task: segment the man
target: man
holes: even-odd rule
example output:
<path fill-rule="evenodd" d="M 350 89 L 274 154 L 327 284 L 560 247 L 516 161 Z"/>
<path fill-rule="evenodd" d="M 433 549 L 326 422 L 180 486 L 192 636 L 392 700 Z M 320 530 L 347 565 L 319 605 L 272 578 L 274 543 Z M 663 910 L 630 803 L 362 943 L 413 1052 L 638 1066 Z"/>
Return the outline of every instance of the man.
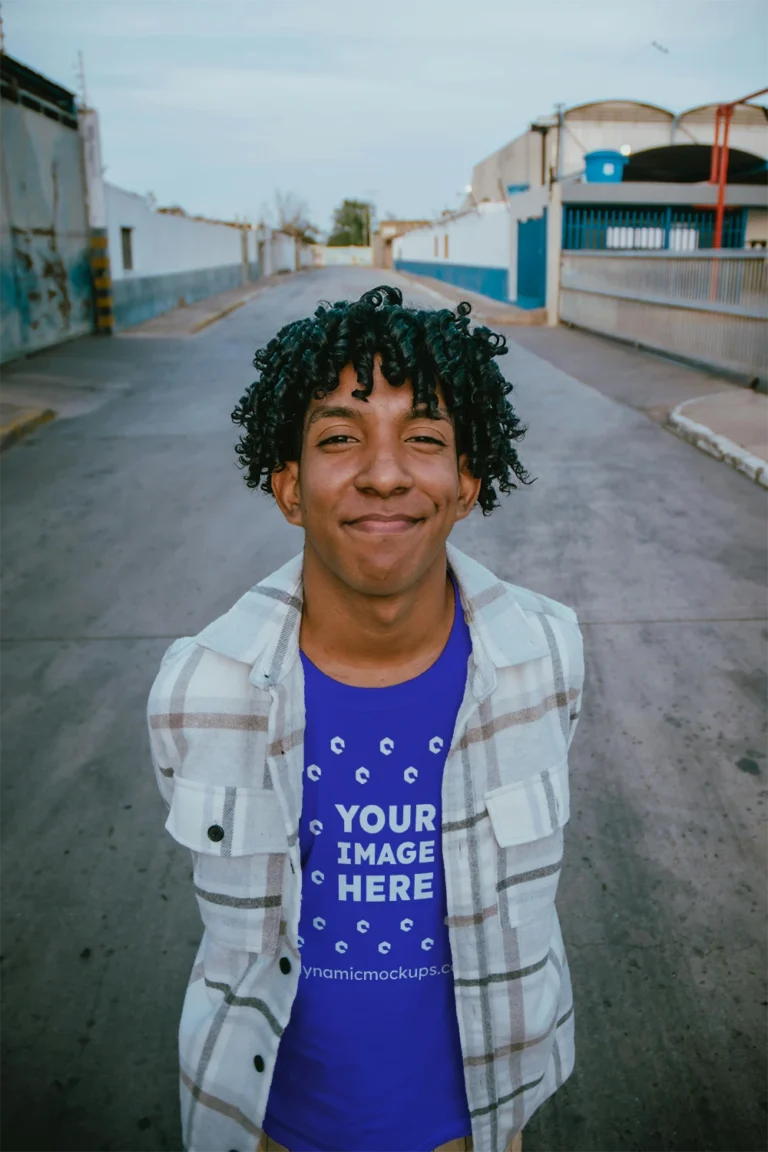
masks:
<path fill-rule="evenodd" d="M 520 1150 L 520 1132 L 531 1115 L 569 1076 L 574 1060 L 572 991 L 554 902 L 569 811 L 567 755 L 579 714 L 583 669 L 581 637 L 573 611 L 545 597 L 505 583 L 446 542 L 453 525 L 479 503 L 485 514 L 526 474 L 513 447 L 523 434 L 494 358 L 505 351 L 503 337 L 469 325 L 469 305 L 433 313 L 403 307 L 400 291 L 386 286 L 287 326 L 254 359 L 260 375 L 232 414 L 243 433 L 237 451 L 249 485 L 272 493 L 287 521 L 305 529 L 304 553 L 255 587 L 198 636 L 171 645 L 149 697 L 149 729 L 158 785 L 170 808 L 166 828 L 193 853 L 195 889 L 205 929 L 186 995 L 180 1029 L 182 1127 L 188 1152 L 254 1152 L 256 1148 L 348 1152 L 428 1152 L 433 1149 Z M 509 560 L 525 543 L 512 534 Z"/>

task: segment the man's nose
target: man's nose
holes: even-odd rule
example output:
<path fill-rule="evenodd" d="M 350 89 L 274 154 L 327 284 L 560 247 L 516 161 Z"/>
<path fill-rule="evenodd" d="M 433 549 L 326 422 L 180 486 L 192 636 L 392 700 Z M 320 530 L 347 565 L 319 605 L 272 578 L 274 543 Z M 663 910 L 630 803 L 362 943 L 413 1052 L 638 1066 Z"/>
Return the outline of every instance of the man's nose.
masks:
<path fill-rule="evenodd" d="M 355 483 L 358 490 L 372 492 L 382 497 L 388 497 L 399 492 L 409 490 L 413 485 L 413 478 L 408 468 L 403 452 L 397 444 L 379 442 L 371 445 L 361 468 L 356 477 Z"/>

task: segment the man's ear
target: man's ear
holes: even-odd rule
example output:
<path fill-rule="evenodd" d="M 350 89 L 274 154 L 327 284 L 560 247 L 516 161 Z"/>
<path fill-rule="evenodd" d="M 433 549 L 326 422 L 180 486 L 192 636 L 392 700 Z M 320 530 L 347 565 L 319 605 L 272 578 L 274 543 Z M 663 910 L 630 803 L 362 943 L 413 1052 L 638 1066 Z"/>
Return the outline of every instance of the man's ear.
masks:
<path fill-rule="evenodd" d="M 459 489 L 456 520 L 460 520 L 468 516 L 477 501 L 481 486 L 481 480 L 473 476 L 469 469 L 467 455 L 461 455 L 458 461 L 459 470 L 458 483 Z"/>
<path fill-rule="evenodd" d="M 277 503 L 286 520 L 291 524 L 297 526 L 303 526 L 299 484 L 299 461 L 288 461 L 282 469 L 273 471 L 271 478 L 272 489 Z"/>

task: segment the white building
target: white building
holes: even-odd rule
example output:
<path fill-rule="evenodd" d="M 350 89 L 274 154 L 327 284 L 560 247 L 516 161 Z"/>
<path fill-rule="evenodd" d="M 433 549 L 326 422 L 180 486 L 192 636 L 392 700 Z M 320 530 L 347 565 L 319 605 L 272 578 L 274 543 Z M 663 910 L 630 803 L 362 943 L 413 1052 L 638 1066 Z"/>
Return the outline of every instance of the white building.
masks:
<path fill-rule="evenodd" d="M 709 182 L 715 106 L 699 107 L 677 116 L 665 109 L 629 101 L 611 101 L 579 106 L 531 126 L 530 130 L 474 167 L 472 189 L 461 211 L 397 238 L 393 243 L 395 268 L 429 276 L 529 309 L 546 308 L 550 324 L 557 321 L 561 250 L 606 248 L 690 250 L 711 247 L 718 188 Z M 743 106 L 734 110 L 729 139 L 730 155 L 723 247 L 740 248 L 768 243 L 766 164 L 768 153 L 768 114 L 763 107 Z"/>
<path fill-rule="evenodd" d="M 585 169 L 585 157 L 595 151 L 615 151 L 629 158 L 623 176 L 625 182 L 663 179 L 668 182 L 698 182 L 709 177 L 711 148 L 714 138 L 716 105 L 699 106 L 677 115 L 664 108 L 634 101 L 614 100 L 578 105 L 534 122 L 527 131 L 474 166 L 467 204 L 504 200 L 510 194 L 547 184 L 550 180 L 581 176 Z M 731 181 L 753 183 L 740 177 L 743 171 L 757 168 L 768 159 L 768 109 L 753 104 L 735 107 L 729 131 Z"/>
<path fill-rule="evenodd" d="M 509 270 L 509 251 L 511 218 L 506 202 L 484 203 L 398 237 L 393 241 L 394 267 L 414 274 L 430 276 L 502 300 L 510 299 Z"/>

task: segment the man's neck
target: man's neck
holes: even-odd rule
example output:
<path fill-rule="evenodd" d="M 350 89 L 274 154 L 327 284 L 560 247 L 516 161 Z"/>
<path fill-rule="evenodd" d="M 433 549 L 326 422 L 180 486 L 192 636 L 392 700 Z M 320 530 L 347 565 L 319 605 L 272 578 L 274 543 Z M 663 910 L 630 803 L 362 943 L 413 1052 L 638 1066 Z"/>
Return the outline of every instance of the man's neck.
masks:
<path fill-rule="evenodd" d="M 417 677 L 433 664 L 445 647 L 454 620 L 454 591 L 447 573 L 447 559 L 444 552 L 415 585 L 394 596 L 369 596 L 349 588 L 325 565 L 311 548 L 306 548 L 304 558 L 304 603 L 299 644 L 307 657 L 328 676 L 341 682 L 360 687 L 385 687 Z"/>

